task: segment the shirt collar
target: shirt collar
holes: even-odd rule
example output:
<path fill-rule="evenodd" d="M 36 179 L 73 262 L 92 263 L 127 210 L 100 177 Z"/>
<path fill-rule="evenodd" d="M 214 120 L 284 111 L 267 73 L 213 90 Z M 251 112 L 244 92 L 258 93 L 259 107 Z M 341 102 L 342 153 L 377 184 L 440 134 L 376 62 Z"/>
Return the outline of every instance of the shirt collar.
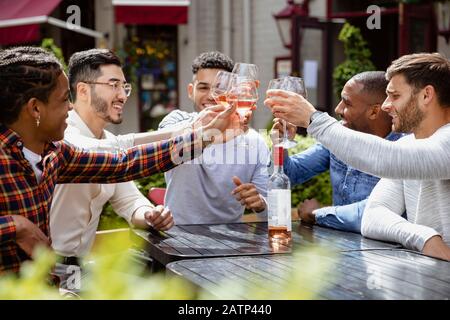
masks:
<path fill-rule="evenodd" d="M 67 121 L 68 125 L 69 125 L 78 129 L 81 135 L 96 139 L 96 137 L 94 134 L 80 116 L 75 110 L 71 110 L 68 114 L 68 118 Z M 105 130 L 103 130 L 102 134 L 102 138 L 105 138 L 106 136 Z"/>
<path fill-rule="evenodd" d="M 19 148 L 22 149 L 23 145 L 23 142 L 20 136 L 14 131 L 5 126 L 4 124 L 0 123 L 0 140 L 1 144 L 10 147 L 14 145 Z M 45 146 L 44 150 L 44 154 L 47 154 L 48 152 L 56 150 L 57 148 L 56 144 L 52 142 L 50 142 Z"/>
<path fill-rule="evenodd" d="M 10 129 L 3 124 L 0 123 L 0 140 L 2 144 L 8 147 L 15 145 L 20 148 L 23 146 L 23 142 L 19 135 L 14 131 Z"/>

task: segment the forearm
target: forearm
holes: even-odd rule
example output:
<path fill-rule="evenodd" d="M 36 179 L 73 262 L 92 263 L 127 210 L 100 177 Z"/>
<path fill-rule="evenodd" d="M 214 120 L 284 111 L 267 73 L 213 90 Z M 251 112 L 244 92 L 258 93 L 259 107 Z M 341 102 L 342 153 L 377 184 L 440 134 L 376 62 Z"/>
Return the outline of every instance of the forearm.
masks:
<path fill-rule="evenodd" d="M 82 135 L 78 133 L 66 132 L 64 138 L 64 140 L 73 145 L 79 148 L 82 148 L 86 150 L 101 152 L 114 152 L 132 147 L 134 142 L 134 134 L 123 135 L 111 138 L 104 139 L 100 139 L 88 137 Z"/>
<path fill-rule="evenodd" d="M 338 123 L 335 119 L 324 113 L 315 119 L 308 128 L 308 133 L 319 141 L 342 161 L 360 170 L 377 176 L 398 179 L 450 179 L 450 166 L 448 166 L 449 150 L 440 143 L 443 141 L 432 142 L 427 139 L 414 140 L 414 143 L 407 144 L 388 141 L 376 136 L 355 131 L 344 127 Z"/>
<path fill-rule="evenodd" d="M 315 218 L 317 224 L 325 226 L 332 227 L 336 229 L 354 232 L 359 233 L 361 232 L 361 221 L 367 200 L 367 199 L 361 201 L 346 205 L 338 206 L 330 206 L 317 209 L 313 211 Z"/>
<path fill-rule="evenodd" d="M 132 181 L 128 182 L 115 184 L 114 193 L 110 199 L 110 203 L 114 211 L 120 216 L 127 220 L 130 225 L 136 225 L 142 226 L 141 222 L 143 221 L 145 212 L 150 211 L 154 206 L 139 190 L 134 182 Z"/>
<path fill-rule="evenodd" d="M 192 130 L 192 125 L 190 121 L 184 121 L 184 122 L 162 129 L 155 131 L 143 133 L 134 133 L 134 144 L 135 146 L 143 144 L 151 143 L 169 139 L 189 132 L 189 130 Z"/>
<path fill-rule="evenodd" d="M 2 244 L 10 241 L 14 241 L 16 237 L 16 227 L 13 219 L 11 215 L 6 215 L 4 216 L 0 216 L 0 244 Z"/>
<path fill-rule="evenodd" d="M 155 143 L 138 146 L 116 153 L 101 153 L 85 152 L 79 149 L 74 149 L 67 145 L 62 145 L 62 149 L 60 154 L 62 167 L 59 173 L 58 183 L 113 183 L 139 179 L 160 172 L 165 172 L 186 161 L 188 161 L 200 155 L 203 149 L 207 144 L 202 140 L 202 136 L 198 133 L 194 133 Z"/>
<path fill-rule="evenodd" d="M 415 224 L 408 221 L 397 214 L 390 211 L 384 207 L 368 206 L 364 213 L 362 218 L 361 231 L 362 235 L 369 238 L 398 243 L 402 244 L 406 248 L 418 251 L 422 251 L 425 243 L 432 237 L 439 234 L 435 230 L 426 226 Z"/>
<path fill-rule="evenodd" d="M 148 228 L 149 224 L 148 226 L 146 219 L 145 218 L 145 213 L 152 209 L 152 207 L 140 207 L 134 212 L 131 218 L 131 222 L 132 226 L 139 228 L 144 229 Z"/>

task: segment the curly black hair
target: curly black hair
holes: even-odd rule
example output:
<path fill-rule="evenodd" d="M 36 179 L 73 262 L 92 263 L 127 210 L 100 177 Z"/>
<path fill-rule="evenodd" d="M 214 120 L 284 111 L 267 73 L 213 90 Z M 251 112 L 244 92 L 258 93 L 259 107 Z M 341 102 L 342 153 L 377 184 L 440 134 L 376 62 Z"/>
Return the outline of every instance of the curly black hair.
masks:
<path fill-rule="evenodd" d="M 7 49 L 0 51 L 0 122 L 7 125 L 14 123 L 18 118 L 23 106 L 32 98 L 36 98 L 47 104 L 49 96 L 56 86 L 58 78 L 63 71 L 63 67 L 56 57 L 51 53 L 39 47 L 25 47 L 21 46 Z"/>
<path fill-rule="evenodd" d="M 68 68 L 68 74 L 71 97 L 74 102 L 76 99 L 76 87 L 78 82 L 83 81 L 94 81 L 101 76 L 101 72 L 100 67 L 103 65 L 115 65 L 122 67 L 120 60 L 115 53 L 108 49 L 92 49 L 74 53 L 70 58 Z"/>
<path fill-rule="evenodd" d="M 209 52 L 205 52 L 201 54 L 195 58 L 192 64 L 192 72 L 194 75 L 201 69 L 221 69 L 226 71 L 231 72 L 234 66 L 234 62 L 231 58 L 220 52 L 216 51 Z"/>

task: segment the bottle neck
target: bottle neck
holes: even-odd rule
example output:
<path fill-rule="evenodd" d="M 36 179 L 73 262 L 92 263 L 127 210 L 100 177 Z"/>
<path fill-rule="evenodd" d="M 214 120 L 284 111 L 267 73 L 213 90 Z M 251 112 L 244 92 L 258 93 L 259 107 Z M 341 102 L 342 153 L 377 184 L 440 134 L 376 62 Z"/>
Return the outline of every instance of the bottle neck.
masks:
<path fill-rule="evenodd" d="M 284 152 L 284 151 L 283 147 L 279 146 L 275 146 L 274 148 L 273 146 L 274 160 L 274 172 L 277 173 L 283 173 Z"/>
<path fill-rule="evenodd" d="M 279 165 L 274 165 L 274 173 L 284 173 L 283 168 L 282 164 L 281 166 Z"/>

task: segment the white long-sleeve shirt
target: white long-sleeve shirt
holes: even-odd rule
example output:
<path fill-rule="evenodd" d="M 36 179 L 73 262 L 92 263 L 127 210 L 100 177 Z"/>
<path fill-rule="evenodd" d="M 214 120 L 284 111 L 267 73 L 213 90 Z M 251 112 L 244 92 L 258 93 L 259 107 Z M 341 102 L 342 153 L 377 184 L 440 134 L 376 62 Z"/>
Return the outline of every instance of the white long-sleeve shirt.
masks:
<path fill-rule="evenodd" d="M 450 246 L 450 124 L 441 127 L 431 137 L 424 139 L 415 139 L 414 135 L 409 135 L 395 142 L 391 142 L 374 136 L 353 131 L 338 124 L 336 120 L 324 114 L 315 119 L 308 128 L 308 132 L 328 148 L 340 159 L 360 170 L 383 177 L 371 193 L 363 215 L 361 232 L 365 236 L 381 240 L 397 242 L 410 249 L 422 251 L 425 242 L 434 235 L 441 235 L 445 243 Z M 401 217 L 405 211 L 407 215 L 407 220 Z"/>
<path fill-rule="evenodd" d="M 59 255 L 82 257 L 89 252 L 93 244 L 100 217 L 104 204 L 109 201 L 116 212 L 130 223 L 134 212 L 147 211 L 153 206 L 146 197 L 141 194 L 133 181 L 121 183 L 111 184 L 61 184 L 56 186 L 50 213 L 50 230 L 53 248 Z M 68 126 L 65 132 L 65 140 L 79 147 L 99 151 L 113 150 L 119 148 L 128 148 L 133 146 L 134 140 L 134 134 L 117 137 L 104 129 L 104 139 L 97 139 L 77 113 L 73 110 L 69 112 Z"/>

